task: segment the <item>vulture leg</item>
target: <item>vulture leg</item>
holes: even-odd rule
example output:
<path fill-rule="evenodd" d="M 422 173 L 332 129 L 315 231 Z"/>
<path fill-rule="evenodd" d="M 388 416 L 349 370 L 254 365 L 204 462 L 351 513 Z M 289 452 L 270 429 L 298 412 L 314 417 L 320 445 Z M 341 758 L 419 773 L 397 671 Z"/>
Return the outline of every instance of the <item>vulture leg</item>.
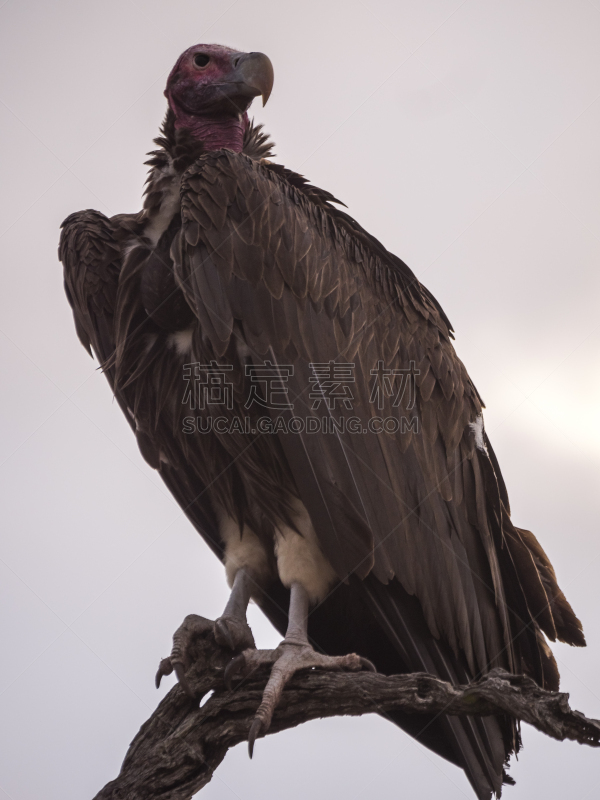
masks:
<path fill-rule="evenodd" d="M 242 568 L 236 572 L 230 596 L 222 616 L 215 621 L 214 628 L 215 639 L 220 645 L 228 647 L 234 651 L 249 648 L 255 648 L 254 638 L 247 623 L 246 614 L 254 582 L 250 573 L 246 569 Z"/>
<path fill-rule="evenodd" d="M 174 670 L 183 690 L 193 699 L 194 695 L 185 676 L 192 659 L 191 653 L 194 639 L 212 630 L 217 643 L 234 651 L 255 648 L 254 638 L 246 620 L 246 613 L 254 580 L 246 570 L 240 569 L 236 574 L 230 596 L 222 616 L 214 622 L 194 614 L 188 615 L 173 636 L 173 646 L 170 656 L 161 660 L 156 676 L 155 682 L 158 689 L 163 676 L 171 674 Z"/>
<path fill-rule="evenodd" d="M 327 656 L 315 651 L 308 641 L 307 629 L 309 600 L 307 592 L 300 583 L 292 583 L 289 611 L 289 621 L 285 638 L 275 650 L 263 650 L 249 649 L 236 656 L 225 670 L 225 682 L 229 686 L 235 673 L 246 675 L 256 669 L 265 665 L 272 665 L 271 673 L 260 704 L 250 730 L 248 740 L 250 758 L 253 753 L 254 743 L 257 737 L 265 735 L 269 728 L 274 711 L 278 704 L 286 684 L 298 670 L 317 668 L 338 671 L 359 671 L 363 669 L 376 671 L 372 663 L 366 659 L 354 654 L 342 656 Z"/>

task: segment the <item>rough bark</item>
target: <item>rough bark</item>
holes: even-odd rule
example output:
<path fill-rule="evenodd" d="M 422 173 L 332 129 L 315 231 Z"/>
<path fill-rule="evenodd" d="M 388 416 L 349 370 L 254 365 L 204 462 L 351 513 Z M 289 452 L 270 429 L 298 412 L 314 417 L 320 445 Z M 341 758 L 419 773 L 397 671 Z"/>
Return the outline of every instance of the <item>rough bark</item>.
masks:
<path fill-rule="evenodd" d="M 269 673 L 258 672 L 246 678 L 229 692 L 223 684 L 223 671 L 233 654 L 217 645 L 212 635 L 212 623 L 206 620 L 205 631 L 194 642 L 192 665 L 185 675 L 198 698 L 192 701 L 176 684 L 144 724 L 130 746 L 118 777 L 109 783 L 96 795 L 95 800 L 187 800 L 206 785 L 230 748 L 246 739 Z M 413 713 L 443 713 L 453 715 L 477 715 L 506 714 L 530 724 L 547 735 L 559 740 L 569 739 L 592 746 L 600 746 L 600 721 L 589 719 L 569 707 L 568 694 L 545 691 L 529 678 L 495 670 L 483 679 L 467 686 L 455 686 L 423 673 L 388 676 L 370 673 L 328 673 L 312 671 L 296 675 L 285 689 L 281 703 L 274 715 L 269 735 L 314 719 L 342 715 L 358 715 L 396 710 Z M 201 708 L 198 703 L 211 690 L 212 695 Z"/>

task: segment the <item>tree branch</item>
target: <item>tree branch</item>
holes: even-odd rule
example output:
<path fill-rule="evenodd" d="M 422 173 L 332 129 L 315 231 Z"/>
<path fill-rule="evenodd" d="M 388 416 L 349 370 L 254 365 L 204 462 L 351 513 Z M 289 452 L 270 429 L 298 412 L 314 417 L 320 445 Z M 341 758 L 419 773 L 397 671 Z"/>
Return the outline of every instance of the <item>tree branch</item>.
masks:
<path fill-rule="evenodd" d="M 206 785 L 230 748 L 246 740 L 269 673 L 258 671 L 229 692 L 223 684 L 223 671 L 233 654 L 217 645 L 212 634 L 212 624 L 207 620 L 204 632 L 194 643 L 193 665 L 185 674 L 198 699 L 193 702 L 177 685 L 168 694 L 140 730 L 131 744 L 118 777 L 98 793 L 94 800 L 187 800 Z M 410 713 L 443 713 L 453 715 L 478 715 L 505 714 L 528 723 L 547 735 L 559 740 L 569 739 L 592 746 L 600 746 L 600 722 L 570 709 L 567 694 L 544 691 L 530 678 L 494 670 L 483 679 L 467 686 L 455 686 L 423 673 L 389 676 L 370 673 L 327 673 L 314 671 L 296 675 L 285 689 L 281 702 L 274 715 L 269 735 L 317 718 L 403 710 Z M 213 694 L 200 709 L 199 700 L 212 690 Z"/>

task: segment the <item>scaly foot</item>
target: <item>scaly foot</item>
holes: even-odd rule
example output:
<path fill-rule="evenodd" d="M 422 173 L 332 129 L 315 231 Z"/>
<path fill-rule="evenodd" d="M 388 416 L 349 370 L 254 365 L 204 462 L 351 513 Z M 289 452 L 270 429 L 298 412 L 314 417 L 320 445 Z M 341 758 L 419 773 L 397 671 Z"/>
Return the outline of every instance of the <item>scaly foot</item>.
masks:
<path fill-rule="evenodd" d="M 211 630 L 218 644 L 235 652 L 241 650 L 255 648 L 254 638 L 249 627 L 244 619 L 228 615 L 224 615 L 213 622 L 197 615 L 191 614 L 186 617 L 173 636 L 173 644 L 170 656 L 161 660 L 155 679 L 156 688 L 159 688 L 162 677 L 175 671 L 178 681 L 185 693 L 193 699 L 194 694 L 186 678 L 185 674 L 191 665 L 191 654 L 193 643 L 195 639 Z"/>
<path fill-rule="evenodd" d="M 232 679 L 237 675 L 243 678 L 259 667 L 270 664 L 272 668 L 269 680 L 263 694 L 262 701 L 257 711 L 249 733 L 248 741 L 250 758 L 253 754 L 254 743 L 257 737 L 265 735 L 270 726 L 273 714 L 280 700 L 284 687 L 298 670 L 317 668 L 335 671 L 358 671 L 363 670 L 376 671 L 374 665 L 366 659 L 355 654 L 340 656 L 329 656 L 318 653 L 305 641 L 284 639 L 275 650 L 263 650 L 247 649 L 234 658 L 226 668 L 224 676 L 226 685 L 230 688 Z"/>

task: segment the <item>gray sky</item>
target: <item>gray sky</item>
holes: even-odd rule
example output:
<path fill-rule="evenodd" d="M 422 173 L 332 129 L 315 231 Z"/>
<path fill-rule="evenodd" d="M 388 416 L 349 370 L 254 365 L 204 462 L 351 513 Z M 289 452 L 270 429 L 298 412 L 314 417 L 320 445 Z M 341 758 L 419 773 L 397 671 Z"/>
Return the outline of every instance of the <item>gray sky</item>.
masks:
<path fill-rule="evenodd" d="M 268 107 L 254 112 L 276 139 L 278 159 L 346 202 L 352 215 L 410 265 L 441 303 L 457 330 L 457 349 L 487 404 L 486 425 L 506 478 L 516 524 L 534 531 L 554 562 L 562 587 L 585 625 L 588 649 L 553 648 L 574 707 L 600 718 L 600 663 L 598 495 L 600 471 L 599 370 L 600 140 L 600 0 L 376 0 L 334 2 L 107 0 L 103 2 L 9 0 L 0 6 L 0 127 L 3 183 L 0 195 L 2 415 L 2 490 L 0 717 L 0 800 L 76 800 L 92 796 L 116 774 L 129 742 L 173 681 L 156 692 L 152 678 L 174 630 L 188 612 L 218 617 L 228 596 L 223 570 L 143 459 L 108 387 L 76 339 L 56 256 L 59 223 L 70 212 L 91 206 L 109 214 L 138 210 L 146 168 L 142 164 L 165 111 L 164 81 L 178 54 L 193 43 L 212 42 L 268 53 L 275 67 L 275 87 Z M 376 716 L 315 722 L 258 742 L 252 763 L 243 745 L 232 751 L 201 796 L 207 800 L 295 798 L 472 798 L 464 775 Z M 588 748 L 553 742 L 525 726 L 524 751 L 511 770 L 518 783 L 505 797 L 584 800 L 600 793 L 599 753 Z M 273 646 L 278 638 L 254 607 L 249 615 L 259 646 Z"/>

